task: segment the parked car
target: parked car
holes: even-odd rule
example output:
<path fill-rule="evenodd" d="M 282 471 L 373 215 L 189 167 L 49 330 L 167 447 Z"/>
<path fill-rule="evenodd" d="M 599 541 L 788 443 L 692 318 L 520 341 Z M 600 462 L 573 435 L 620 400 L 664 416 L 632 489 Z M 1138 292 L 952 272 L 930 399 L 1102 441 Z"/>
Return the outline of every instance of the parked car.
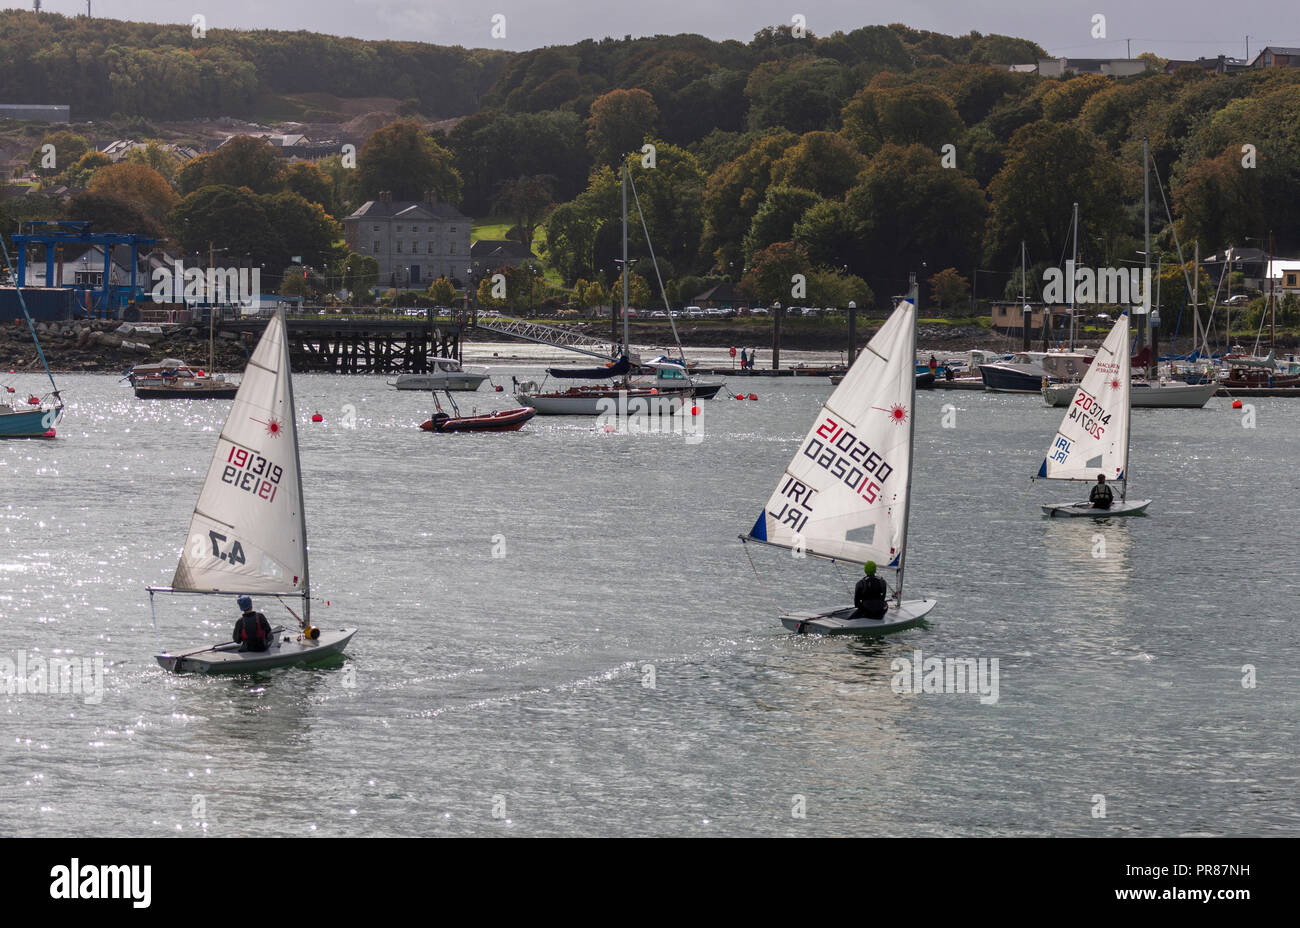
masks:
<path fill-rule="evenodd" d="M 663 311 L 655 311 L 650 314 L 650 318 L 667 318 L 667 314 Z"/>
<path fill-rule="evenodd" d="M 750 315 L 757 315 L 764 316 L 769 315 L 769 309 L 762 307 L 754 307 L 749 310 Z"/>
<path fill-rule="evenodd" d="M 1225 301 L 1225 305 L 1238 305 L 1250 302 L 1252 298 L 1247 294 L 1236 294 L 1231 296 Z"/>

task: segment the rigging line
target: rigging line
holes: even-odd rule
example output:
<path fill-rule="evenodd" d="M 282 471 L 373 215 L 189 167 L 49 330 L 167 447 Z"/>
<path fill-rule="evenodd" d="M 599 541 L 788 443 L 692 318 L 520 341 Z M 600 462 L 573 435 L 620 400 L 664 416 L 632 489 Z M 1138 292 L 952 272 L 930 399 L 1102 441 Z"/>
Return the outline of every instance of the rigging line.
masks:
<path fill-rule="evenodd" d="M 163 653 L 161 646 L 160 638 L 157 626 L 156 618 L 154 592 L 153 590 L 149 590 L 149 596 L 151 616 L 156 641 L 157 653 Z"/>
<path fill-rule="evenodd" d="M 748 545 L 742 541 L 742 546 L 759 585 L 769 600 L 779 616 L 785 613 L 781 608 L 763 582 L 750 553 Z"/>
<path fill-rule="evenodd" d="M 671 328 L 683 362 L 683 367 L 686 367 L 684 350 L 676 329 L 675 323 L 655 256 L 649 234 L 644 213 L 639 202 L 639 198 L 631 172 L 628 172 L 628 180 L 631 187 L 651 260 L 654 267 Z M 624 351 L 631 353 L 629 348 L 624 345 Z"/>
<path fill-rule="evenodd" d="M 1023 504 L 1034 484 L 1037 478 L 1035 477 L 1030 477 L 1029 481 L 1020 499 L 1016 502 L 1015 506 L 999 514 L 1005 516 L 1016 516 L 1023 507 Z"/>

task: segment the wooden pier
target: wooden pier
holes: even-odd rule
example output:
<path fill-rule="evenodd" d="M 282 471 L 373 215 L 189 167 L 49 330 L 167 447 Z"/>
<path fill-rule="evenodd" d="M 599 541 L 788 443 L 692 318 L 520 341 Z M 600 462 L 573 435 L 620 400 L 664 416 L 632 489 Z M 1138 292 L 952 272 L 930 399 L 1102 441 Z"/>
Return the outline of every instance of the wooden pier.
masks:
<path fill-rule="evenodd" d="M 291 317 L 287 318 L 290 358 L 294 371 L 351 374 L 423 373 L 429 371 L 429 359 L 433 357 L 461 358 L 462 335 L 472 324 L 471 318 L 458 314 L 452 317 L 368 318 L 362 315 L 340 316 Z M 222 323 L 221 332 L 236 331 L 257 337 L 265 327 L 268 318 L 245 318 Z"/>

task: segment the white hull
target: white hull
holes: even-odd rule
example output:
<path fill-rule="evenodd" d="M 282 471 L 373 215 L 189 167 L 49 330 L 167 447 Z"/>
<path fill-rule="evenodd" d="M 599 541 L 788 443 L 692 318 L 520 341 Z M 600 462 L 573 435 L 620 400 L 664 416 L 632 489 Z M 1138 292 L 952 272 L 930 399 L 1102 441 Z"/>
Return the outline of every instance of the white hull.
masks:
<path fill-rule="evenodd" d="M 1130 408 L 1202 408 L 1219 388 L 1217 383 L 1201 384 L 1169 383 L 1161 384 L 1134 383 L 1130 390 Z M 1047 404 L 1054 407 L 1067 407 L 1073 399 L 1078 387 L 1077 383 L 1042 387 L 1042 393 Z"/>
<path fill-rule="evenodd" d="M 890 604 L 889 610 L 882 619 L 851 618 L 856 610 L 851 606 L 832 610 L 789 613 L 781 616 L 781 621 L 786 628 L 798 634 L 855 635 L 878 635 L 918 625 L 937 604 L 936 599 L 906 600 L 898 604 Z"/>
<path fill-rule="evenodd" d="M 1045 504 L 1041 506 L 1044 513 L 1050 517 L 1081 517 L 1102 518 L 1143 514 L 1153 500 L 1140 500 L 1117 501 L 1108 509 L 1098 509 L 1085 502 L 1066 504 Z"/>
<path fill-rule="evenodd" d="M 390 384 L 398 390 L 427 392 L 435 389 L 447 391 L 476 391 L 490 376 L 486 373 L 480 374 L 467 371 L 457 373 L 403 374 Z"/>
<path fill-rule="evenodd" d="M 266 652 L 239 651 L 239 645 L 227 643 L 209 649 L 175 655 L 164 652 L 155 657 L 164 669 L 177 673 L 189 672 L 211 674 L 249 673 L 290 666 L 314 664 L 342 653 L 357 629 L 321 630 L 317 640 L 307 640 L 295 631 L 279 627 L 273 630 L 274 641 Z"/>

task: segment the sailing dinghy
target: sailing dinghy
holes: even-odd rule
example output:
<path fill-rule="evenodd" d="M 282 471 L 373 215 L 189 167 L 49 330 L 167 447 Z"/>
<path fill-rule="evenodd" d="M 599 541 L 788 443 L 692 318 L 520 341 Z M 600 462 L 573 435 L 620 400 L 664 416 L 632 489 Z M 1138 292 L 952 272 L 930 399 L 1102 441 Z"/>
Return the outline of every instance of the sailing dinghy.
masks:
<path fill-rule="evenodd" d="M 317 662 L 342 653 L 357 629 L 324 630 L 312 626 L 307 543 L 296 420 L 284 315 L 282 309 L 270 320 L 248 364 L 219 439 L 191 521 L 188 538 L 170 587 L 149 589 L 152 610 L 154 592 L 228 595 L 230 628 L 240 616 L 233 599 L 240 595 L 302 598 L 303 613 L 295 630 L 274 626 L 271 645 L 265 652 L 243 651 L 233 642 L 173 654 L 164 650 L 155 656 L 161 666 L 173 672 L 244 673 Z"/>
<path fill-rule="evenodd" d="M 1108 509 L 1095 508 L 1088 502 L 1045 504 L 1040 508 L 1050 517 L 1104 517 L 1142 514 L 1152 500 L 1127 500 L 1128 458 L 1131 409 L 1130 402 L 1131 361 L 1128 340 L 1128 316 L 1124 313 L 1117 321 L 1082 380 L 1035 478 L 1095 483 L 1098 474 L 1104 474 L 1108 481 L 1119 480 L 1121 487 L 1120 499 Z"/>
<path fill-rule="evenodd" d="M 854 606 L 781 615 L 783 625 L 796 633 L 876 635 L 916 625 L 937 605 L 934 599 L 902 600 L 915 419 L 916 284 L 908 299 L 900 302 L 824 404 L 751 531 L 740 539 L 786 548 L 814 557 L 862 566 L 869 560 L 895 573 L 892 598 L 882 619 L 856 618 Z"/>

